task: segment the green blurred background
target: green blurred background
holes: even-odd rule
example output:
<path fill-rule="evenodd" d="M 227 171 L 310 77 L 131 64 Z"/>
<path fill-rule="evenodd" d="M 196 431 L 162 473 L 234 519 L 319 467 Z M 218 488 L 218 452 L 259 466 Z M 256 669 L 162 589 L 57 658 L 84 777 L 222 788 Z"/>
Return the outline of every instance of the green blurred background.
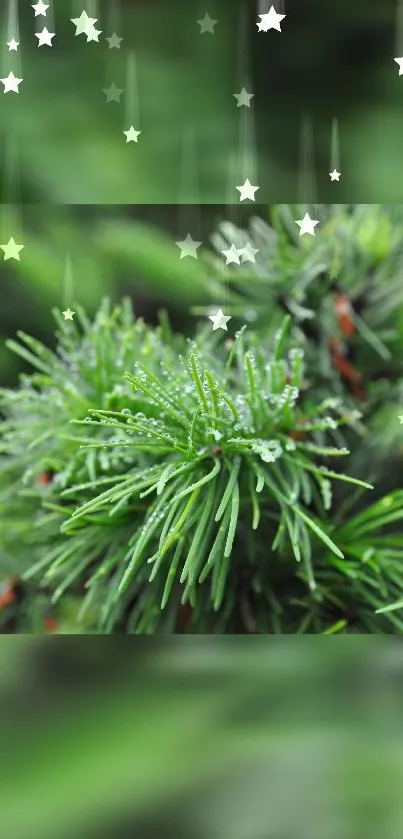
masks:
<path fill-rule="evenodd" d="M 384 0 L 380 3 L 343 0 L 286 0 L 282 32 L 260 33 L 256 27 L 259 0 L 131 0 L 88 0 L 86 8 L 98 8 L 100 41 L 87 43 L 84 34 L 77 37 L 71 19 L 86 5 L 76 0 L 53 4 L 54 46 L 38 48 L 35 35 L 46 23 L 45 17 L 34 17 L 30 4 L 19 2 L 19 52 L 9 52 L 4 39 L 0 56 L 4 76 L 20 62 L 22 81 L 19 94 L 1 95 L 0 142 L 12 135 L 18 137 L 22 201 L 70 204 L 177 203 L 225 203 L 228 199 L 228 179 L 241 154 L 256 155 L 261 202 L 295 202 L 298 178 L 301 120 L 305 113 L 312 117 L 318 201 L 401 201 L 402 189 L 399 178 L 403 129 L 403 80 L 393 59 L 403 54 L 403 28 L 398 15 L 400 0 Z M 107 103 L 102 90 L 114 82 L 118 88 L 126 88 L 127 55 L 132 51 L 135 56 L 141 136 L 137 144 L 124 142 L 127 100 Z M 194 155 L 197 177 L 186 186 L 187 197 L 179 196 L 184 131 L 190 127 L 194 134 Z M 339 184 L 329 181 L 331 118 L 338 118 L 342 177 Z M 244 85 L 255 93 L 252 109 L 238 108 L 232 94 Z M 201 33 L 197 22 L 207 12 L 218 21 L 214 35 Z M 110 49 L 104 37 L 115 29 L 124 38 L 120 49 Z M 247 147 L 239 132 L 240 118 L 250 118 Z M 1 9 L 3 32 L 7 33 L 8 2 L 4 0 Z M 239 200 L 234 187 L 231 201 Z"/>
<path fill-rule="evenodd" d="M 138 836 L 147 839 L 309 839 L 400 839 L 403 832 L 402 782 L 403 778 L 401 716 L 403 663 L 401 647 L 388 639 L 351 637 L 343 638 L 255 639 L 189 638 L 158 645 L 151 639 L 29 639 L 18 637 L 0 639 L 1 776 L 0 791 L 1 835 L 10 839 L 131 839 Z"/>
<path fill-rule="evenodd" d="M 100 43 L 87 43 L 85 35 L 76 37 L 70 18 L 79 15 L 85 5 L 78 0 L 50 4 L 49 17 L 35 17 L 30 4 L 5 0 L 0 11 L 3 36 L 0 59 L 2 77 L 12 69 L 24 79 L 19 94 L 0 95 L 0 243 L 13 236 L 25 245 L 20 262 L 0 260 L 2 303 L 0 310 L 0 363 L 2 384 L 15 382 L 19 363 L 3 350 L 4 339 L 20 328 L 50 342 L 53 329 L 52 305 L 65 306 L 63 277 L 66 255 L 72 259 L 76 299 L 93 312 L 105 292 L 118 301 L 124 292 L 132 295 L 137 312 L 153 319 L 158 308 L 169 306 L 175 326 L 187 330 L 189 304 L 202 302 L 198 294 L 199 266 L 193 259 L 179 260 L 174 241 L 185 237 L 188 231 L 207 246 L 210 233 L 224 216 L 243 225 L 253 210 L 267 216 L 266 204 L 300 200 L 302 123 L 308 115 L 313 132 L 305 152 L 305 177 L 317 202 L 399 201 L 403 198 L 399 177 L 403 130 L 403 81 L 392 58 L 403 53 L 403 27 L 399 22 L 397 0 L 368 5 L 367 1 L 286 0 L 282 32 L 259 33 L 255 24 L 260 6 L 257 0 L 195 0 L 190 4 L 184 0 L 87 0 L 86 9 L 99 18 Z M 261 207 L 232 205 L 238 198 L 235 188 L 248 161 L 256 170 Z M 332 118 L 338 119 L 341 181 L 330 183 L 329 175 Z M 135 58 L 136 82 L 129 82 L 130 98 L 108 103 L 103 90 L 113 82 L 120 88 L 127 88 L 127 64 L 130 54 Z M 126 144 L 123 130 L 138 96 L 140 142 Z M 17 9 L 19 52 L 8 52 L 10 9 Z M 233 94 L 244 85 L 255 94 L 252 109 L 237 108 Z M 35 35 L 45 24 L 56 33 L 53 48 L 38 48 Z M 214 34 L 200 34 L 197 20 L 207 12 L 218 21 Z M 124 38 L 120 49 L 110 49 L 104 38 L 115 31 Z"/>

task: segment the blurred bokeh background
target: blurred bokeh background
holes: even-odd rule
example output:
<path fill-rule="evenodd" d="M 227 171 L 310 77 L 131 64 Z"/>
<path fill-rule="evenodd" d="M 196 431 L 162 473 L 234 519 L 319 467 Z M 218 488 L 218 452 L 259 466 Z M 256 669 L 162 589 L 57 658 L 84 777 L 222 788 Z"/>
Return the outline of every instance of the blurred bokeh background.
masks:
<path fill-rule="evenodd" d="M 401 105 L 403 81 L 394 58 L 403 54 L 403 16 L 399 12 L 401 0 L 366 1 L 278 0 L 276 8 L 284 8 L 286 15 L 281 31 L 259 32 L 256 25 L 258 12 L 272 3 L 258 0 L 135 0 L 66 0 L 61 4 L 50 1 L 50 20 L 56 33 L 52 48 L 37 46 L 35 35 L 48 21 L 42 16 L 35 18 L 30 4 L 6 0 L 1 5 L 2 31 L 8 36 L 9 7 L 18 9 L 19 52 L 9 52 L 4 39 L 0 51 L 2 77 L 15 67 L 23 79 L 19 94 L 1 96 L 0 142 L 13 135 L 18 139 L 22 201 L 71 204 L 108 203 L 225 203 L 232 170 L 245 150 L 240 118 L 250 116 L 249 151 L 257 160 L 261 202 L 296 201 L 302 116 L 309 115 L 312 121 L 318 201 L 391 201 L 403 198 L 399 178 L 403 117 Z M 183 155 L 183 133 L 190 128 L 194 134 L 194 157 L 197 176 L 181 197 L 180 175 Z M 80 14 L 84 6 L 95 13 L 102 31 L 99 42 L 87 42 L 84 35 L 76 36 L 70 18 Z M 332 118 L 338 119 L 342 177 L 338 185 L 328 180 Z M 138 143 L 126 143 L 123 133 L 131 106 L 137 111 L 142 133 Z M 244 86 L 255 94 L 251 109 L 237 106 L 233 94 Z M 197 21 L 207 12 L 218 21 L 213 34 L 201 33 Z M 113 83 L 125 91 L 120 102 L 107 101 L 103 91 Z M 124 38 L 119 49 L 110 49 L 105 37 L 115 31 Z M 135 59 L 135 78 L 126 79 L 129 55 Z M 239 200 L 233 188 L 232 201 Z"/>
<path fill-rule="evenodd" d="M 403 831 L 402 784 L 403 776 L 401 715 L 403 662 L 401 645 L 385 639 L 355 637 L 326 639 L 225 639 L 191 638 L 157 645 L 152 639 L 30 639 L 16 637 L 0 640 L 1 774 L 0 794 L 1 832 L 8 839 L 129 839 L 133 837 L 179 839 L 299 839 L 400 839 Z"/>

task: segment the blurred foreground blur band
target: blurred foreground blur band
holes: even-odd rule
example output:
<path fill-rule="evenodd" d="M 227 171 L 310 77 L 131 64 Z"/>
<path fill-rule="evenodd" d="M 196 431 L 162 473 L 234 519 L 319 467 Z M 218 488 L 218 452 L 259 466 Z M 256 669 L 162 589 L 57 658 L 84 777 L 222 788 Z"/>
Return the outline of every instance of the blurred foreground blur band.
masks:
<path fill-rule="evenodd" d="M 7 839 L 144 839 L 334 839 L 400 839 L 403 835 L 403 752 L 402 747 L 403 649 L 391 639 L 375 638 L 223 639 L 191 638 L 157 644 L 153 639 L 0 638 L 1 768 L 0 798 L 1 836 Z"/>

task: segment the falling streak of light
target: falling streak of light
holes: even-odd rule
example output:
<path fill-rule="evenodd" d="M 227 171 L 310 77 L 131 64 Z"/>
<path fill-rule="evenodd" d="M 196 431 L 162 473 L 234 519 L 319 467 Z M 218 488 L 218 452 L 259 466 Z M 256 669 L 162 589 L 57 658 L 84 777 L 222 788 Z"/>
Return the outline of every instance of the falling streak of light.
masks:
<path fill-rule="evenodd" d="M 119 0 L 111 0 L 108 11 L 107 22 L 107 31 L 104 33 L 106 38 L 115 33 L 120 36 L 121 20 L 122 17 Z M 107 57 L 104 65 L 105 69 L 105 77 L 106 83 L 109 87 L 111 77 L 113 79 L 113 72 L 116 66 L 116 58 L 114 54 L 117 51 L 114 49 L 110 50 L 108 44 Z"/>
<path fill-rule="evenodd" d="M 54 17 L 53 4 L 52 0 L 46 0 L 49 7 L 46 12 L 46 19 L 43 17 L 36 18 L 36 22 L 35 23 L 36 27 L 36 31 L 41 31 L 46 26 L 49 32 L 55 32 L 54 25 Z"/>
<path fill-rule="evenodd" d="M 332 123 L 331 152 L 330 171 L 336 170 L 340 172 L 340 147 L 339 134 L 338 119 L 333 117 Z"/>
<path fill-rule="evenodd" d="M 237 107 L 239 122 L 239 176 L 241 179 L 238 183 L 242 183 L 248 178 L 253 185 L 257 185 L 257 180 L 256 145 L 253 107 L 242 106 L 238 109 Z M 238 60 L 241 71 L 245 74 L 246 80 L 242 82 L 242 87 L 247 85 L 250 74 L 250 49 L 249 32 L 246 23 L 247 18 L 246 11 L 246 6 L 244 3 L 240 11 L 238 41 Z M 248 92 L 252 91 L 247 88 Z"/>
<path fill-rule="evenodd" d="M 86 5 L 86 10 L 89 17 L 97 19 L 97 24 L 93 25 L 98 28 L 100 14 L 99 9 L 99 0 L 87 0 Z"/>
<path fill-rule="evenodd" d="M 258 15 L 262 15 L 268 13 L 271 7 L 274 6 L 275 10 L 278 14 L 285 14 L 285 0 L 258 0 Z"/>
<path fill-rule="evenodd" d="M 108 29 L 110 34 L 115 32 L 119 35 L 119 31 L 121 24 L 121 11 L 120 7 L 119 0 L 111 0 L 110 5 L 108 10 L 107 23 Z"/>
<path fill-rule="evenodd" d="M 64 307 L 69 308 L 73 305 L 74 291 L 74 286 L 72 264 L 70 255 L 67 255 L 65 260 L 64 277 Z"/>
<path fill-rule="evenodd" d="M 21 225 L 20 192 L 20 187 L 18 151 L 18 142 L 17 137 L 13 134 L 9 134 L 6 140 L 4 176 L 4 186 L 2 208 L 2 230 L 12 229 L 16 232 L 20 229 Z"/>
<path fill-rule="evenodd" d="M 243 112 L 240 115 L 239 138 L 240 151 L 240 158 L 241 182 L 243 182 L 248 178 L 252 185 L 257 185 L 257 167 L 255 147 L 255 141 L 254 118 L 251 109 L 242 108 Z"/>
<path fill-rule="evenodd" d="M 208 5 L 208 13 L 211 19 L 217 19 L 216 6 L 216 0 L 209 0 Z M 206 13 L 206 4 L 205 0 L 199 0 L 198 8 L 199 12 L 196 19 L 203 19 Z"/>
<path fill-rule="evenodd" d="M 251 65 L 250 42 L 248 20 L 248 14 L 246 2 L 244 2 L 240 9 L 238 31 L 238 43 L 237 56 L 238 60 L 237 75 L 238 73 L 239 91 L 244 85 L 248 92 L 253 92 L 250 85 L 251 71 Z"/>
<path fill-rule="evenodd" d="M 239 197 L 239 194 L 235 187 L 243 182 L 238 180 L 239 174 L 239 161 L 232 156 L 229 160 L 227 175 L 225 221 L 238 227 L 240 223 L 240 210 L 239 205 L 236 201 L 235 194 Z M 231 265 L 227 266 L 225 254 L 221 254 L 222 260 L 222 281 L 223 291 L 222 300 L 220 305 L 225 314 L 228 315 L 229 293 L 229 275 L 230 269 L 237 266 Z M 225 242 L 225 249 L 228 249 L 232 243 Z"/>
<path fill-rule="evenodd" d="M 85 10 L 90 18 L 97 18 L 97 23 L 93 25 L 97 28 L 101 28 L 99 25 L 99 4 L 98 0 L 86 0 L 85 5 L 82 0 L 72 0 L 72 12 L 71 17 L 75 18 L 80 16 L 83 10 L 83 4 L 85 6 Z"/>
<path fill-rule="evenodd" d="M 301 129 L 300 160 L 298 187 L 298 200 L 300 204 L 307 205 L 307 211 L 311 214 L 316 205 L 316 186 L 313 141 L 313 133 L 311 120 L 309 116 L 304 116 Z"/>
<path fill-rule="evenodd" d="M 189 124 L 183 129 L 180 186 L 178 200 L 179 208 L 178 212 L 179 234 L 182 235 L 186 225 L 191 227 L 191 234 L 194 239 L 200 240 L 201 223 L 199 206 L 200 202 L 195 136 L 193 127 Z"/>
<path fill-rule="evenodd" d="M 403 0 L 398 0 L 396 12 L 396 57 L 401 57 L 403 54 Z"/>
<path fill-rule="evenodd" d="M 140 130 L 139 117 L 139 106 L 137 80 L 135 56 L 133 51 L 129 53 L 127 60 L 126 85 L 125 106 L 125 123 L 128 128 L 133 125 L 136 130 Z"/>
<path fill-rule="evenodd" d="M 19 27 L 17 3 L 18 0 L 9 0 L 8 5 L 4 13 L 4 19 L 5 23 L 2 29 L 2 40 L 1 63 L 2 77 L 8 75 L 12 70 L 16 76 L 21 78 L 21 68 L 20 45 L 16 51 L 10 51 L 6 43 L 14 38 L 18 43 L 20 39 L 19 34 Z"/>

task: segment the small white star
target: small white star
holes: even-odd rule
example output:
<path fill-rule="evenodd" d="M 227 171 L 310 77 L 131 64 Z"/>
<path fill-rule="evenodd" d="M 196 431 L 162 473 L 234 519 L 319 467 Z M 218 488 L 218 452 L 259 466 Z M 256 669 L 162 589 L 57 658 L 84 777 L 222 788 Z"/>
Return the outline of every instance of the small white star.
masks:
<path fill-rule="evenodd" d="M 43 0 L 39 0 L 39 2 L 35 4 L 31 4 L 35 12 L 35 17 L 41 15 L 46 16 L 46 12 L 49 7 L 50 6 L 45 4 L 44 5 Z"/>
<path fill-rule="evenodd" d="M 256 263 L 255 256 L 260 250 L 252 247 L 249 241 L 248 241 L 243 249 L 238 249 L 238 252 L 241 258 L 241 263 L 248 261 Z"/>
<path fill-rule="evenodd" d="M 12 258 L 20 261 L 19 253 L 24 247 L 24 245 L 20 245 L 16 244 L 13 237 L 11 237 L 7 245 L 1 245 L 0 247 L 4 252 L 4 261 Z"/>
<path fill-rule="evenodd" d="M 7 46 L 9 47 L 9 51 L 17 51 L 18 45 L 19 47 L 19 42 L 16 42 L 16 40 L 14 38 L 7 42 Z"/>
<path fill-rule="evenodd" d="M 83 34 L 88 34 L 88 31 L 92 29 L 94 24 L 97 22 L 97 19 L 92 19 L 87 15 L 86 11 L 83 11 L 80 17 L 75 19 L 70 19 L 76 27 L 76 36 Z"/>
<path fill-rule="evenodd" d="M 226 265 L 228 265 L 232 263 L 240 264 L 240 257 L 238 251 L 235 246 L 234 243 L 229 250 L 222 250 L 222 252 L 226 257 Z"/>
<path fill-rule="evenodd" d="M 180 259 L 184 259 L 187 255 L 196 259 L 197 259 L 197 250 L 201 243 L 192 239 L 190 233 L 188 233 L 186 239 L 179 242 L 174 243 L 180 248 L 181 252 Z"/>
<path fill-rule="evenodd" d="M 109 49 L 115 48 L 120 49 L 120 43 L 123 39 L 124 38 L 120 37 L 115 33 L 113 33 L 112 36 L 104 38 L 108 41 L 109 45 Z"/>
<path fill-rule="evenodd" d="M 394 61 L 399 64 L 399 76 L 403 74 L 403 57 L 399 58 L 395 58 Z"/>
<path fill-rule="evenodd" d="M 305 234 L 309 234 L 315 237 L 315 233 L 314 229 L 315 227 L 319 222 L 319 221 L 311 219 L 308 213 L 306 213 L 303 219 L 295 222 L 300 228 L 300 236 Z"/>
<path fill-rule="evenodd" d="M 280 23 L 285 17 L 285 15 L 278 14 L 275 10 L 272 5 L 268 13 L 258 16 L 262 19 L 256 24 L 260 31 L 266 32 L 270 29 L 274 29 L 281 32 Z"/>
<path fill-rule="evenodd" d="M 244 86 L 239 94 L 232 94 L 237 100 L 237 107 L 244 106 L 250 107 L 250 101 L 254 96 L 254 94 L 248 93 Z"/>
<path fill-rule="evenodd" d="M 18 85 L 24 80 L 15 77 L 12 70 L 6 78 L 0 80 L 4 85 L 4 93 L 10 92 L 14 92 L 19 93 Z"/>
<path fill-rule="evenodd" d="M 132 125 L 129 130 L 123 132 L 126 136 L 126 142 L 128 143 L 132 141 L 136 142 L 137 144 L 138 140 L 138 136 L 143 132 L 140 131 L 136 131 Z"/>
<path fill-rule="evenodd" d="M 341 174 L 335 169 L 334 168 L 333 172 L 329 173 L 329 175 L 331 179 L 331 181 L 339 181 Z"/>
<path fill-rule="evenodd" d="M 213 323 L 213 331 L 220 328 L 228 332 L 226 323 L 232 318 L 228 316 L 225 316 L 220 308 L 215 315 L 208 316 Z"/>
<path fill-rule="evenodd" d="M 403 424 L 403 415 L 401 415 L 397 418 L 399 418 L 401 424 Z"/>
<path fill-rule="evenodd" d="M 124 90 L 122 89 L 118 89 L 113 82 L 109 88 L 103 90 L 107 98 L 107 103 L 113 101 L 120 103 L 120 98 Z"/>
<path fill-rule="evenodd" d="M 218 21 L 211 19 L 208 13 L 206 13 L 203 19 L 198 20 L 197 23 L 200 25 L 201 29 L 199 34 L 204 34 L 202 33 L 208 32 L 214 34 L 214 27 Z"/>
<path fill-rule="evenodd" d="M 95 27 L 90 27 L 85 34 L 87 35 L 87 43 L 91 41 L 93 41 L 99 43 L 99 37 L 102 32 L 101 30 L 96 30 Z"/>
<path fill-rule="evenodd" d="M 68 310 L 62 312 L 62 313 L 64 316 L 65 321 L 68 320 L 69 320 L 73 321 L 73 317 L 75 313 L 74 311 L 70 310 L 70 308 L 66 309 Z"/>
<path fill-rule="evenodd" d="M 261 187 L 251 185 L 249 179 L 246 179 L 245 184 L 235 187 L 240 193 L 240 201 L 247 199 L 251 199 L 249 200 L 255 201 L 254 193 Z"/>
<path fill-rule="evenodd" d="M 41 33 L 36 33 L 36 37 L 39 39 L 38 47 L 45 45 L 52 47 L 52 39 L 55 35 L 55 33 L 52 33 L 48 32 L 47 28 L 45 26 Z"/>

